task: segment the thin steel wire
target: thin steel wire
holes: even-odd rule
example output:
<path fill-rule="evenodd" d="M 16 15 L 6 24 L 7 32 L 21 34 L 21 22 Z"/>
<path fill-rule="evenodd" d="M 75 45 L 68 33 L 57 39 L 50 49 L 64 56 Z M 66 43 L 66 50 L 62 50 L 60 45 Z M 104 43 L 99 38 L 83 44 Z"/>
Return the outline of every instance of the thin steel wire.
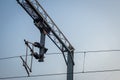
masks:
<path fill-rule="evenodd" d="M 1 80 L 6 79 L 11 79 L 24 78 L 36 77 L 40 77 L 53 76 L 66 75 L 67 73 L 56 73 L 52 74 L 42 74 L 36 75 L 32 75 L 28 77 L 29 76 L 19 76 L 5 77 L 0 77 L 0 79 L 3 79 Z M 93 73 L 97 73 L 110 72 L 119 72 L 120 70 L 120 69 L 112 69 L 110 70 L 102 70 L 92 71 L 78 72 L 74 72 L 73 74 L 84 74 Z M 69 73 L 70 74 L 71 74 L 73 73 Z"/>
<path fill-rule="evenodd" d="M 120 50 L 97 50 L 95 51 L 78 51 L 74 52 L 75 54 L 82 53 L 94 53 L 107 52 L 119 52 Z M 14 56 L 1 58 L 0 59 L 1 60 L 7 59 L 18 58 L 21 56 L 23 57 L 27 55 L 21 55 L 19 56 Z M 55 53 L 48 53 L 44 55 L 50 55 L 61 54 L 63 53 L 57 53 L 53 52 Z M 30 56 L 29 54 L 28 56 Z"/>

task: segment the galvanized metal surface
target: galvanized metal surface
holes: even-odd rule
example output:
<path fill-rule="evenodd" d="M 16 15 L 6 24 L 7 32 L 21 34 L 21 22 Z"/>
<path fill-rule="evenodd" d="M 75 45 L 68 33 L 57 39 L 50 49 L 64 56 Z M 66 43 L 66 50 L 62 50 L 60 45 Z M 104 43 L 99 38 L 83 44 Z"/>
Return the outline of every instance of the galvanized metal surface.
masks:
<path fill-rule="evenodd" d="M 25 10 L 32 18 L 33 19 L 35 24 L 37 28 L 41 31 L 41 29 L 45 31 L 46 35 L 48 35 L 48 36 L 53 42 L 61 51 L 63 54 L 63 56 L 67 65 L 67 80 L 73 80 L 73 69 L 74 63 L 73 59 L 74 53 L 74 48 L 67 39 L 57 26 L 49 16 L 43 8 L 39 3 L 37 0 L 17 0 L 17 1 Z M 45 40 L 45 34 L 43 33 L 41 33 L 41 40 L 40 44 L 41 42 L 44 46 L 45 42 L 44 42 Z M 41 49 L 40 53 L 43 53 L 44 51 L 44 49 Z M 67 54 L 67 58 L 64 53 L 65 51 Z"/>

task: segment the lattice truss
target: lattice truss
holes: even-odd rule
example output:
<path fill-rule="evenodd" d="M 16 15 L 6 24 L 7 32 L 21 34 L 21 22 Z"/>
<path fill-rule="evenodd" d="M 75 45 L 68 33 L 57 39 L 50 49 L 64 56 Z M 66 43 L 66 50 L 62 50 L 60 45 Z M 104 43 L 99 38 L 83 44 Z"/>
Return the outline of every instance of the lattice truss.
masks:
<path fill-rule="evenodd" d="M 45 34 L 48 35 L 48 36 L 61 51 L 63 54 L 63 56 L 65 60 L 65 61 L 67 65 L 67 59 L 64 53 L 64 52 L 68 52 L 71 57 L 73 63 L 74 63 L 72 57 L 73 51 L 74 53 L 74 49 L 73 47 L 64 35 L 57 26 L 54 22 L 49 16 L 43 8 L 39 3 L 37 0 L 17 0 L 17 1 L 25 10 L 32 18 L 34 21 L 34 23 L 38 29 L 43 29 Z"/>

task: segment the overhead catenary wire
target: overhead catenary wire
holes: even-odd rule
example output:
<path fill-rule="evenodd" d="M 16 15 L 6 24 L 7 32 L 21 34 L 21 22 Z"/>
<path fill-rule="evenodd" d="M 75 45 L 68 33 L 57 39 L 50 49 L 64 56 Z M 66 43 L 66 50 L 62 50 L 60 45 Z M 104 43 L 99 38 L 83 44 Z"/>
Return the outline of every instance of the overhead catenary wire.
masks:
<path fill-rule="evenodd" d="M 85 57 L 86 53 L 92 53 L 105 52 L 113 52 L 120 51 L 120 50 L 100 50 L 96 51 L 79 51 L 74 53 L 84 53 L 84 58 L 83 67 L 83 71 L 79 72 L 75 72 L 72 74 L 78 74 L 85 73 L 83 74 L 88 73 L 95 73 L 108 72 L 113 72 L 120 71 L 120 69 L 116 69 L 104 70 L 88 71 L 86 71 L 84 70 L 85 62 Z M 35 77 L 48 76 L 54 76 L 61 75 L 65 75 L 68 73 L 56 73 L 54 74 L 47 74 L 33 75 L 29 76 L 30 77 Z M 23 78 L 28 78 L 28 76 L 12 76 L 14 77 L 0 77 L 1 80 L 6 79 L 10 79 Z M 8 59 L 17 58 L 21 56 L 14 56 L 10 57 L 0 58 L 0 60 Z M 58 54 L 62 54 L 60 53 L 48 53 L 45 55 L 51 55 Z M 20 55 L 24 57 L 27 55 Z M 71 74 L 70 72 L 69 74 Z M 30 55 L 29 54 L 29 56 L 30 56 Z"/>
<path fill-rule="evenodd" d="M 115 49 L 117 50 L 102 50 L 90 51 L 78 51 L 74 52 L 75 54 L 82 53 L 94 53 L 107 52 L 116 52 L 120 51 L 120 49 Z M 15 56 L 7 57 L 0 58 L 0 60 L 10 59 L 15 58 L 19 58 L 21 56 L 24 57 L 27 55 L 19 55 L 19 56 Z M 48 53 L 44 55 L 51 55 L 60 54 L 62 53 L 57 53 L 53 52 L 55 53 Z M 29 54 L 28 56 L 30 56 Z"/>
<path fill-rule="evenodd" d="M 36 75 L 32 75 L 28 77 L 29 76 L 19 76 L 5 77 L 0 77 L 1 80 L 6 79 L 11 79 L 24 78 L 28 78 L 37 77 L 41 77 L 52 76 L 65 75 L 68 73 L 55 73 L 53 74 L 42 74 Z M 120 71 L 120 69 L 113 69 L 111 70 L 101 70 L 91 71 L 79 72 L 75 72 L 72 74 L 85 74 L 92 73 L 96 73 L 109 72 L 116 72 Z M 71 74 L 73 73 L 69 73 L 67 74 Z"/>
<path fill-rule="evenodd" d="M 23 57 L 27 55 L 21 55 L 19 56 L 14 56 L 8 57 L 0 58 L 0 60 L 10 59 L 15 58 L 19 58 L 17 57 L 23 56 Z"/>

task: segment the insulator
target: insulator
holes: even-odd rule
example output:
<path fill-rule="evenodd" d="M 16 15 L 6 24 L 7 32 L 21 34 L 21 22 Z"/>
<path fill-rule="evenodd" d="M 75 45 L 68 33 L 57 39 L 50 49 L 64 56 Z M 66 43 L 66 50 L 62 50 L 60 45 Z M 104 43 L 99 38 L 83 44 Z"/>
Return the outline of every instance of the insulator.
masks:
<path fill-rule="evenodd" d="M 36 47 L 41 48 L 41 46 L 39 42 L 34 42 L 34 44 L 32 44 Z"/>
<path fill-rule="evenodd" d="M 48 49 L 42 46 L 41 45 L 39 42 L 34 42 L 33 46 L 34 45 L 36 47 L 42 49 L 40 48 L 44 48 L 44 53 L 46 53 Z"/>
<path fill-rule="evenodd" d="M 46 53 L 48 49 L 46 48 L 44 48 L 44 53 Z"/>
<path fill-rule="evenodd" d="M 44 54 L 40 54 L 39 56 L 39 60 L 37 61 L 42 62 L 44 61 Z"/>
<path fill-rule="evenodd" d="M 39 56 L 37 52 L 34 52 L 33 57 L 34 55 L 35 59 L 39 59 Z"/>

